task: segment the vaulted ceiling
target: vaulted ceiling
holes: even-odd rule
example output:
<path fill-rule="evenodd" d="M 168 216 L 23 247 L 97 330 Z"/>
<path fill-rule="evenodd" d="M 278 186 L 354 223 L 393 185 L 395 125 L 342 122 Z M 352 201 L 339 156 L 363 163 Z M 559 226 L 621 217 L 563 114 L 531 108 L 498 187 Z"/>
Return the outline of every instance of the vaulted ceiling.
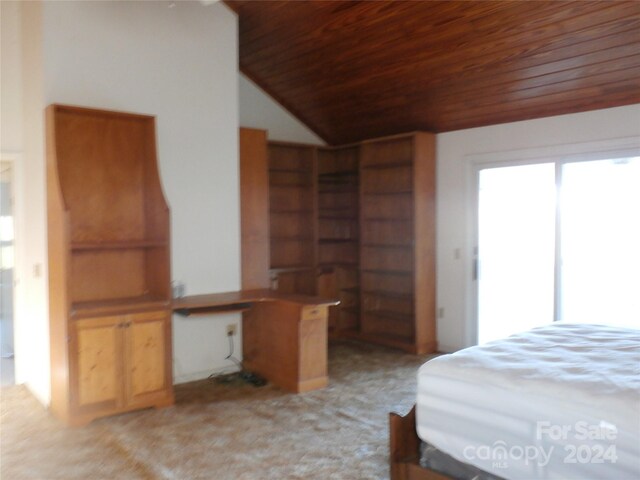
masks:
<path fill-rule="evenodd" d="M 623 105 L 640 102 L 640 2 L 486 1 L 226 1 L 239 14 L 240 70 L 331 145 L 415 130 L 439 132 Z"/>

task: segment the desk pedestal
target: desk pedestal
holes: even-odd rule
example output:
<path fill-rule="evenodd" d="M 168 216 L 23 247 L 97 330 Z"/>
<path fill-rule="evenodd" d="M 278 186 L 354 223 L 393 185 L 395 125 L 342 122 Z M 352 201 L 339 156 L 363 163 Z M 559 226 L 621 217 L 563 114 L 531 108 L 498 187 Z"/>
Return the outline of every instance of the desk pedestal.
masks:
<path fill-rule="evenodd" d="M 327 369 L 327 307 L 278 301 L 257 303 L 250 310 L 243 313 L 243 365 L 245 369 L 261 375 L 273 383 L 286 390 L 297 393 L 323 388 L 328 384 Z"/>

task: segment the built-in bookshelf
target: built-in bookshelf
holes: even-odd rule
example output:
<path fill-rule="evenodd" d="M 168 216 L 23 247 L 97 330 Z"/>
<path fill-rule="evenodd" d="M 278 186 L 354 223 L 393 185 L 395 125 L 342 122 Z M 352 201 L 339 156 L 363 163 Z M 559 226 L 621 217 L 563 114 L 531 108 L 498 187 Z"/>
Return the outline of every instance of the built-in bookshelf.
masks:
<path fill-rule="evenodd" d="M 435 159 L 434 138 L 432 134 L 420 132 L 372 140 L 342 147 L 318 147 L 277 142 L 269 143 L 271 274 L 279 291 L 291 293 L 309 293 L 339 299 L 340 305 L 329 310 L 329 332 L 335 337 L 343 336 L 384 344 L 414 352 L 435 351 Z"/>
<path fill-rule="evenodd" d="M 286 293 L 302 293 L 312 295 L 316 293 L 316 222 L 315 213 L 317 208 L 316 177 L 316 167 L 317 149 L 312 146 L 304 146 L 293 144 L 270 142 L 268 150 L 269 180 L 270 256 L 270 272 L 273 286 L 279 291 Z"/>
<path fill-rule="evenodd" d="M 435 217 L 435 166 L 433 135 L 424 133 L 407 135 L 363 142 L 360 153 L 360 250 L 361 298 L 360 337 L 417 352 L 433 351 L 435 347 L 435 263 L 434 259 Z"/>

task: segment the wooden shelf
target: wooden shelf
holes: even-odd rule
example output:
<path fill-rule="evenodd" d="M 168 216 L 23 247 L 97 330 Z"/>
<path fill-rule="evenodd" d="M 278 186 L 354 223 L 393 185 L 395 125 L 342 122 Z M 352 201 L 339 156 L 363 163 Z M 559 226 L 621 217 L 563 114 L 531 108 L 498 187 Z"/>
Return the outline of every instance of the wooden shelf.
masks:
<path fill-rule="evenodd" d="M 354 261 L 355 262 L 329 262 L 319 263 L 318 266 L 319 268 L 334 267 L 356 267 L 360 264 L 359 263 Z"/>
<path fill-rule="evenodd" d="M 291 266 L 274 266 L 269 269 L 269 272 L 274 274 L 285 273 L 302 272 L 314 270 L 317 268 L 313 265 L 293 265 Z"/>
<path fill-rule="evenodd" d="M 364 314 L 383 318 L 387 318 L 392 319 L 396 321 L 407 322 L 414 322 L 414 314 L 408 314 L 387 310 L 370 310 L 366 309 L 362 311 Z"/>
<path fill-rule="evenodd" d="M 144 296 L 104 300 L 94 301 L 78 302 L 71 304 L 71 319 L 99 316 L 108 315 L 116 315 L 125 313 L 156 310 L 170 308 L 171 300 L 167 298 L 162 298 L 150 295 L 142 295 Z"/>
<path fill-rule="evenodd" d="M 413 249 L 414 247 L 413 245 L 407 244 L 372 244 L 364 243 L 360 245 L 363 247 L 372 248 L 395 249 Z"/>
<path fill-rule="evenodd" d="M 270 182 L 270 188 L 287 189 L 299 189 L 303 188 L 305 189 L 313 186 L 312 182 L 289 183 L 281 182 Z"/>
<path fill-rule="evenodd" d="M 393 275 L 404 276 L 413 275 L 413 270 L 403 271 L 405 270 L 397 270 L 377 269 L 362 269 L 361 272 L 364 273 L 368 273 L 388 275 Z"/>
<path fill-rule="evenodd" d="M 358 217 L 353 215 L 347 215 L 343 216 L 337 215 L 321 215 L 317 218 L 324 220 L 337 220 L 354 221 L 358 219 Z"/>
<path fill-rule="evenodd" d="M 364 290 L 361 295 L 372 295 L 397 299 L 410 300 L 414 300 L 414 295 L 411 293 L 399 293 L 381 290 Z"/>
<path fill-rule="evenodd" d="M 413 194 L 413 189 L 403 189 L 401 190 L 393 190 L 371 191 L 362 191 L 363 195 L 378 196 L 402 195 L 409 195 Z"/>
<path fill-rule="evenodd" d="M 270 209 L 270 213 L 273 214 L 288 214 L 305 215 L 313 213 L 313 210 L 303 209 L 305 210 L 294 210 L 274 209 Z"/>
<path fill-rule="evenodd" d="M 362 165 L 361 169 L 370 170 L 377 170 L 397 168 L 402 168 L 411 167 L 414 163 L 411 161 L 401 161 L 403 162 L 389 163 L 383 163 L 366 165 Z"/>
<path fill-rule="evenodd" d="M 71 242 L 71 251 L 83 251 L 106 250 L 117 250 L 136 249 L 155 248 L 168 246 L 168 242 L 160 240 L 134 240 L 130 241 L 98 242 Z"/>
<path fill-rule="evenodd" d="M 303 236 L 290 236 L 292 237 L 284 236 L 271 236 L 270 239 L 271 241 L 282 242 L 313 242 L 314 238 L 313 237 Z"/>
<path fill-rule="evenodd" d="M 413 223 L 413 220 L 408 218 L 395 218 L 373 217 L 363 217 L 362 220 L 364 222 L 373 222 L 396 223 Z"/>
<path fill-rule="evenodd" d="M 318 240 L 319 245 L 320 244 L 342 244 L 357 243 L 358 239 L 357 238 L 353 239 L 349 239 L 327 238 L 322 238 Z"/>
<path fill-rule="evenodd" d="M 341 172 L 331 172 L 319 173 L 318 177 L 323 180 L 326 179 L 340 179 L 346 177 L 357 177 L 359 172 L 355 171 L 343 171 Z"/>
<path fill-rule="evenodd" d="M 312 173 L 312 169 L 308 168 L 297 168 L 299 169 L 291 168 L 269 168 L 269 172 L 286 173 L 294 173 L 298 174 L 301 173 L 310 174 Z"/>

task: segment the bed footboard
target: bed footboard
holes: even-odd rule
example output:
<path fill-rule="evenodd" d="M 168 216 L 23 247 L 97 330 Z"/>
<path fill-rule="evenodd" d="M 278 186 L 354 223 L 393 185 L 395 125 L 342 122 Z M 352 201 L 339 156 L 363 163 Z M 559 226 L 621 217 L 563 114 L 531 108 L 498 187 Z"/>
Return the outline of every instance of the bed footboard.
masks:
<path fill-rule="evenodd" d="M 415 405 L 405 417 L 391 412 L 389 416 L 390 436 L 390 480 L 451 480 L 450 477 L 446 476 L 420 466 L 420 440 L 416 433 L 415 410 Z"/>

